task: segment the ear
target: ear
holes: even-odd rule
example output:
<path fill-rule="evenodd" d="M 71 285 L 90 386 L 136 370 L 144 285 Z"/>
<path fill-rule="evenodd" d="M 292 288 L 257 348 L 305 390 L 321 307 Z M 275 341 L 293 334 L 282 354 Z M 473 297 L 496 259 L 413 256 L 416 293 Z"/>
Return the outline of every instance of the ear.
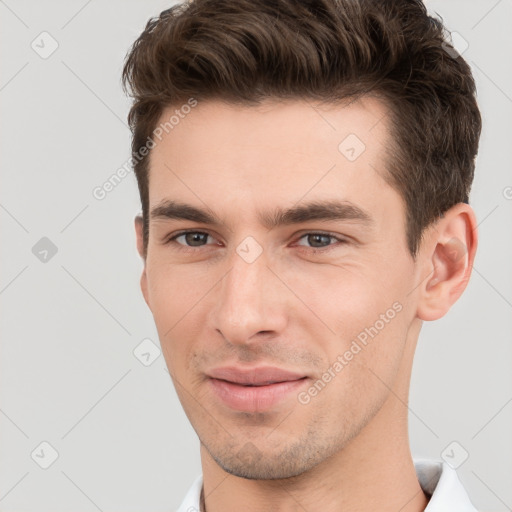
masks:
<path fill-rule="evenodd" d="M 424 262 L 422 270 L 422 281 L 419 286 L 417 317 L 427 321 L 436 320 L 444 316 L 465 290 L 469 280 L 477 248 L 478 238 L 476 217 L 472 208 L 467 203 L 458 203 L 448 210 L 440 220 L 431 227 L 420 252 L 420 258 Z"/>
<path fill-rule="evenodd" d="M 144 266 L 140 282 L 142 292 L 145 300 L 148 306 L 150 307 L 148 299 L 147 272 L 146 274 L 146 255 L 144 250 L 143 233 L 143 219 L 141 215 L 137 215 L 134 220 L 135 226 L 137 245 L 137 250 L 144 263 Z"/>

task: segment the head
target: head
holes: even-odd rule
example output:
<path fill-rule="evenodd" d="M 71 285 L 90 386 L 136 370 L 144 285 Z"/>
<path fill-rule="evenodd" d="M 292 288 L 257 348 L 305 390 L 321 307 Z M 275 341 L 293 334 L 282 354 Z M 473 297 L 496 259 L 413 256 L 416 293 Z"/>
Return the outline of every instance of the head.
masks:
<path fill-rule="evenodd" d="M 441 318 L 465 289 L 476 250 L 476 221 L 468 204 L 481 125 L 470 68 L 447 47 L 442 23 L 428 15 L 421 1 L 342 1 L 197 0 L 173 7 L 149 22 L 127 56 L 122 79 L 135 100 L 128 117 L 133 134 L 132 151 L 143 211 L 135 220 L 138 250 L 145 263 L 140 285 L 155 320 L 165 358 L 182 405 L 208 454 L 226 471 L 248 478 L 283 478 L 301 474 L 352 443 L 388 405 L 391 391 L 406 395 L 414 350 L 422 321 Z M 230 400 L 239 390 L 225 386 L 219 368 L 236 367 L 249 379 L 255 367 L 276 367 L 294 374 L 279 400 Z"/>

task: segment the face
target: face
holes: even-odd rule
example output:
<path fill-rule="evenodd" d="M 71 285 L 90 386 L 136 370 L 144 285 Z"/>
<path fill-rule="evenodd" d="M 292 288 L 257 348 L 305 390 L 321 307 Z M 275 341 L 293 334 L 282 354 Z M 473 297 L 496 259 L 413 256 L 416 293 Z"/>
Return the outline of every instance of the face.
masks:
<path fill-rule="evenodd" d="M 151 150 L 149 196 L 152 213 L 142 289 L 155 321 L 168 368 L 185 411 L 207 452 L 226 472 L 247 478 L 269 479 L 298 476 L 344 448 L 370 423 L 389 397 L 389 390 L 399 375 L 407 343 L 408 331 L 415 312 L 410 293 L 414 286 L 415 266 L 406 246 L 404 202 L 383 178 L 389 139 L 385 105 L 370 97 L 357 102 L 322 108 L 304 101 L 266 102 L 257 107 L 241 107 L 214 101 L 200 103 Z M 162 121 L 168 120 L 174 109 L 163 112 Z"/>

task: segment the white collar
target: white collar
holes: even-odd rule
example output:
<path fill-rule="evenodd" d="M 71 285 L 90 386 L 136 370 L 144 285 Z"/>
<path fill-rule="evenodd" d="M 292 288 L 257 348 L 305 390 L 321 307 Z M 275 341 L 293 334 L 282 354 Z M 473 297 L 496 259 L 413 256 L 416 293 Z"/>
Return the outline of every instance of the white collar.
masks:
<path fill-rule="evenodd" d="M 418 480 L 424 492 L 431 497 L 429 502 L 424 512 L 477 512 L 460 481 L 455 470 L 446 463 L 427 459 L 415 459 L 414 462 Z M 177 512 L 200 511 L 200 495 L 203 482 L 202 475 L 199 475 L 195 480 L 186 495 Z"/>
<path fill-rule="evenodd" d="M 445 462 L 436 461 L 425 459 L 415 459 L 414 463 L 419 483 L 425 493 L 431 496 L 430 500 L 424 512 L 477 512 L 470 500 L 465 489 L 459 479 L 455 470 Z"/>

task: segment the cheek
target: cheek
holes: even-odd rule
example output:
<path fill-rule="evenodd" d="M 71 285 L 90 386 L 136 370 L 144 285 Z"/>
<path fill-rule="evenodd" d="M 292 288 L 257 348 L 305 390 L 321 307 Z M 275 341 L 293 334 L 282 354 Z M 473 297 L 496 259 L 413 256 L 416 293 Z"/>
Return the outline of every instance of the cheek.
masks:
<path fill-rule="evenodd" d="M 310 399 L 316 411 L 331 411 L 325 417 L 325 423 L 348 433 L 358 426 L 363 426 L 383 405 L 390 393 L 402 362 L 405 337 L 402 318 L 396 317 L 378 332 L 371 329 L 361 331 L 365 336 L 360 337 L 349 335 L 335 340 L 331 339 L 331 345 L 327 348 L 329 365 L 324 372 L 313 385 L 322 391 L 316 392 L 318 397 Z"/>
<path fill-rule="evenodd" d="M 198 329 L 201 324 L 197 319 L 198 312 L 201 311 L 202 302 L 212 285 L 207 282 L 199 276 L 190 275 L 182 266 L 160 265 L 148 265 L 147 273 L 148 277 L 148 298 L 162 348 L 169 370 L 173 372 L 182 372 L 186 361 L 189 356 L 187 351 L 191 350 L 193 340 L 199 336 Z"/>
<path fill-rule="evenodd" d="M 349 382 L 362 378 L 376 379 L 365 368 L 373 369 L 375 373 L 386 376 L 392 373 L 400 361 L 406 337 L 403 291 L 398 288 L 398 281 L 389 272 L 380 274 L 379 282 L 379 272 L 365 273 L 363 268 L 354 266 L 350 268 L 319 266 L 316 271 L 305 272 L 300 275 L 301 279 L 295 278 L 294 286 L 298 295 L 306 298 L 305 302 L 308 307 L 296 311 L 294 321 L 315 340 L 314 344 L 328 365 L 341 361 L 344 373 Z"/>
<path fill-rule="evenodd" d="M 157 323 L 164 327 L 164 322 L 168 330 L 181 319 L 185 317 L 205 295 L 213 284 L 212 277 L 189 265 L 177 265 L 158 263 L 147 264 L 148 293 L 151 309 Z"/>
<path fill-rule="evenodd" d="M 385 312 L 392 302 L 388 305 L 387 296 L 382 295 L 382 288 L 373 275 L 368 275 L 367 269 L 356 265 L 310 265 L 305 268 L 294 268 L 294 273 L 289 276 L 290 287 L 309 309 L 308 313 L 301 318 L 297 318 L 298 322 L 304 321 L 308 323 L 321 321 L 324 325 L 326 335 L 330 332 L 334 335 L 346 339 L 356 335 L 366 327 L 379 318 L 379 314 Z"/>

